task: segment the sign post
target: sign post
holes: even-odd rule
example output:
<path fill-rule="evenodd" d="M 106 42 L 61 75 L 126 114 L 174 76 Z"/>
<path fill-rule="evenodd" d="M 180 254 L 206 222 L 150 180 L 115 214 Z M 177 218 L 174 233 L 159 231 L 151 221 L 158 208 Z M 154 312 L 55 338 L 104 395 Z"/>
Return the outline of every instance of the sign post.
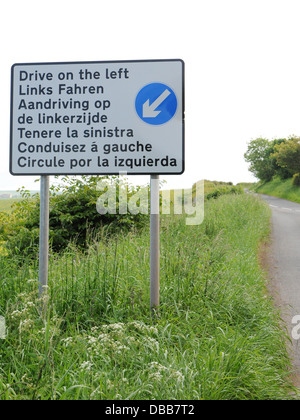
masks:
<path fill-rule="evenodd" d="M 47 291 L 48 281 L 48 273 L 49 251 L 49 176 L 41 176 L 40 195 L 40 231 L 39 254 L 39 297 L 44 298 Z"/>
<path fill-rule="evenodd" d="M 154 315 L 159 306 L 159 299 L 160 265 L 160 252 L 159 247 L 160 243 L 159 238 L 160 228 L 159 224 L 160 222 L 159 213 L 160 209 L 159 190 L 159 175 L 151 175 L 150 192 L 150 258 L 150 307 L 153 315 Z"/>
<path fill-rule="evenodd" d="M 11 119 L 10 142 L 10 171 L 13 176 L 41 176 L 40 253 L 40 296 L 47 286 L 48 276 L 49 209 L 49 175 L 117 175 L 125 172 L 129 175 L 151 175 L 151 309 L 159 306 L 159 175 L 181 175 L 184 171 L 184 61 L 177 59 L 172 60 L 157 60 L 51 63 L 26 63 L 13 65 L 11 71 Z"/>

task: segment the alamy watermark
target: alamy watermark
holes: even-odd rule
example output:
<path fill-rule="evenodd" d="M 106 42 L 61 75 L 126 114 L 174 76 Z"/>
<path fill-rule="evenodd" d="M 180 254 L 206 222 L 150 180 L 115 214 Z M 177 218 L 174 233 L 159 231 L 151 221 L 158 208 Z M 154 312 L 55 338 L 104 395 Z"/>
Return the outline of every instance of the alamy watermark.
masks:
<path fill-rule="evenodd" d="M 6 337 L 6 327 L 5 318 L 2 316 L 0 316 L 0 339 L 5 339 Z"/>
<path fill-rule="evenodd" d="M 121 176 L 117 182 L 107 183 L 107 180 L 102 180 L 98 182 L 97 189 L 101 194 L 97 201 L 97 210 L 99 214 L 135 214 L 151 214 L 151 209 L 149 195 L 149 187 L 140 187 L 132 193 L 127 183 Z M 173 214 L 178 215 L 182 214 L 186 216 L 186 225 L 200 225 L 204 219 L 204 181 L 199 181 L 190 189 L 166 190 L 160 191 L 160 214 L 167 215 Z M 154 180 L 154 182 L 159 182 L 159 180 Z"/>
<path fill-rule="evenodd" d="M 300 315 L 295 315 L 292 319 L 292 325 L 295 325 L 292 329 L 291 333 L 294 340 L 299 340 L 300 338 Z"/>

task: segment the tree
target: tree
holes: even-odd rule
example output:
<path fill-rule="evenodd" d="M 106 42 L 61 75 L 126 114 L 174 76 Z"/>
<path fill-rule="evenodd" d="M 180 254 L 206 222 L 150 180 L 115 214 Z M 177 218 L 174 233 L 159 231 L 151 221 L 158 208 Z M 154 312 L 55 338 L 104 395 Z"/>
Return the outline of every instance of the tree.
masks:
<path fill-rule="evenodd" d="M 288 168 L 280 166 L 277 161 L 274 155 L 277 146 L 286 142 L 286 139 L 277 139 L 270 141 L 266 139 L 262 138 L 258 138 L 251 141 L 248 146 L 248 149 L 244 156 L 246 161 L 250 163 L 249 170 L 259 179 L 266 182 L 270 181 L 275 175 L 280 177 L 282 179 L 290 178 L 292 174 Z"/>
<path fill-rule="evenodd" d="M 276 170 L 274 163 L 270 157 L 274 150 L 274 144 L 268 140 L 263 138 L 258 138 L 251 141 L 248 145 L 247 151 L 244 155 L 245 160 L 250 163 L 249 170 L 253 173 L 255 177 L 263 181 L 270 181 L 275 174 Z"/>
<path fill-rule="evenodd" d="M 275 173 L 275 175 L 280 177 L 283 180 L 291 177 L 291 172 L 288 167 L 283 167 L 279 165 L 275 156 L 274 155 L 277 146 L 286 142 L 288 140 L 284 139 L 275 139 L 274 141 L 273 139 L 273 144 L 272 151 L 270 157 Z"/>
<path fill-rule="evenodd" d="M 275 145 L 274 150 L 273 156 L 276 160 L 276 161 L 279 166 L 288 170 L 291 176 L 295 174 L 300 172 L 300 137 L 292 137 L 285 141 L 279 144 Z"/>

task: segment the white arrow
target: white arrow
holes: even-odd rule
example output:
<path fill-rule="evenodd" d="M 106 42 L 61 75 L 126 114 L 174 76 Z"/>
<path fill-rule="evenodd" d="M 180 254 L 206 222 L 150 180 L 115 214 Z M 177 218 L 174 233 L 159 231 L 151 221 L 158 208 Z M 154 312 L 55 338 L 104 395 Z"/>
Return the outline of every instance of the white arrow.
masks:
<path fill-rule="evenodd" d="M 148 99 L 143 105 L 143 118 L 154 118 L 158 115 L 159 115 L 161 111 L 156 111 L 156 109 L 171 93 L 167 88 L 150 106 L 150 100 Z"/>

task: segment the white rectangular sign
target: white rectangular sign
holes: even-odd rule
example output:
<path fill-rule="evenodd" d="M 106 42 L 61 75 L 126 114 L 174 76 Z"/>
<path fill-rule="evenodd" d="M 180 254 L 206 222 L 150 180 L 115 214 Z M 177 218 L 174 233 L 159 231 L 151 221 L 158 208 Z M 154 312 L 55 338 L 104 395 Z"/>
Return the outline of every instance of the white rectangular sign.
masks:
<path fill-rule="evenodd" d="M 182 60 L 147 60 L 135 61 L 16 64 L 12 66 L 11 101 L 11 127 L 10 172 L 14 175 L 105 175 L 126 172 L 130 174 L 181 174 L 184 170 L 184 64 Z"/>

